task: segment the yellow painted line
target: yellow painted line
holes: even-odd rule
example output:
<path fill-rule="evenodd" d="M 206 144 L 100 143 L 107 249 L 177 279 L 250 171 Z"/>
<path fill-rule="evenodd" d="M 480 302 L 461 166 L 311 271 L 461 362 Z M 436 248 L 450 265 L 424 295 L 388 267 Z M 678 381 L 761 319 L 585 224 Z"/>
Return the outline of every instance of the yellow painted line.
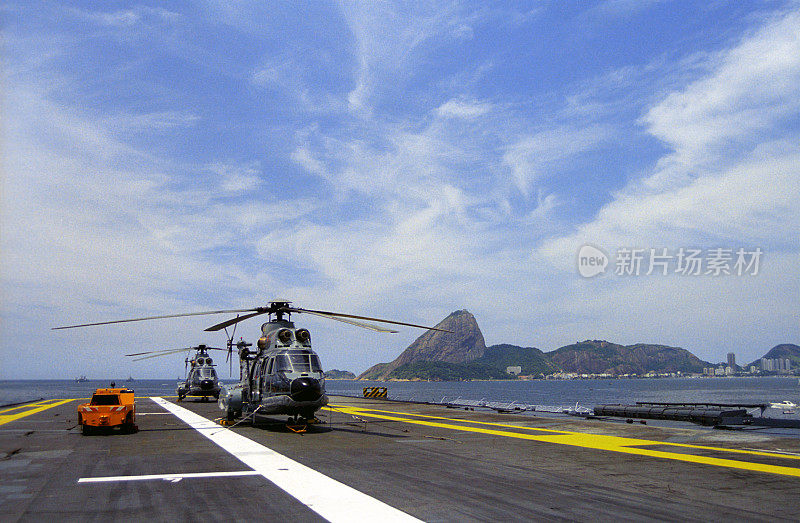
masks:
<path fill-rule="evenodd" d="M 418 419 L 408 418 L 409 414 L 344 406 L 332 406 L 341 412 L 362 417 L 368 417 L 460 431 L 477 433 L 600 450 L 723 467 L 790 476 L 800 477 L 800 468 L 741 461 L 729 459 L 653 450 L 641 447 L 657 445 L 700 449 L 726 453 L 738 453 L 782 459 L 797 459 L 797 457 L 774 453 L 682 444 L 606 435 L 592 434 L 499 424 L 421 415 L 410 415 L 429 419 Z M 514 432 L 489 428 L 489 426 L 534 431 L 539 433 Z M 482 426 L 458 425 L 448 422 L 477 424 Z"/>
<path fill-rule="evenodd" d="M 57 399 L 51 399 L 47 400 L 41 400 L 35 401 L 12 407 L 2 410 L 0 410 L 0 414 L 6 414 L 12 411 L 23 410 L 28 410 L 28 409 L 46 406 L 54 406 L 54 402 L 60 402 L 57 404 L 61 404 L 66 400 Z M 78 399 L 71 399 L 65 401 L 74 401 Z"/>
<path fill-rule="evenodd" d="M 563 434 L 586 435 L 585 433 L 580 433 L 562 430 L 549 429 L 532 427 L 510 424 L 505 424 L 490 422 L 483 422 L 479 421 L 418 414 L 400 413 L 375 409 L 369 409 L 358 407 L 350 407 L 342 406 L 342 408 L 356 408 L 364 411 L 412 416 L 420 418 L 432 419 L 489 426 L 508 428 L 531 431 L 544 432 L 556 434 Z M 679 443 L 666 442 L 654 440 L 638 440 L 644 441 L 643 445 L 652 446 L 667 446 L 680 447 L 729 453 L 734 453 L 758 456 L 774 457 L 786 459 L 795 459 L 800 460 L 800 454 L 791 454 L 783 452 L 773 452 L 725 448 Z M 335 408 L 340 408 L 335 405 L 331 406 Z"/>
<path fill-rule="evenodd" d="M 0 425 L 2 425 L 43 411 L 67 403 L 78 400 L 72 399 L 65 399 L 61 400 L 45 400 L 25 405 L 25 410 L 12 414 L 2 414 L 2 412 L 9 412 L 13 410 L 19 410 L 19 408 L 8 409 L 4 411 L 0 412 Z"/>

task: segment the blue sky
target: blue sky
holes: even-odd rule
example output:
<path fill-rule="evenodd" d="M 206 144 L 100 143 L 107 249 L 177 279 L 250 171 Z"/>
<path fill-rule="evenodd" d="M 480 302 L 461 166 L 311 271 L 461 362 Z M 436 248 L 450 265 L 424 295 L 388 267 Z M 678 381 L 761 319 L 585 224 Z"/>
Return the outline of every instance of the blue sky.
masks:
<path fill-rule="evenodd" d="M 5 3 L 2 13 L 3 131 L 1 378 L 73 375 L 168 377 L 181 373 L 180 361 L 128 362 L 123 353 L 204 343 L 224 344 L 224 336 L 202 332 L 216 317 L 53 332 L 51 326 L 145 315 L 261 305 L 280 295 L 299 305 L 434 324 L 453 310 L 466 308 L 476 315 L 488 343 L 511 343 L 549 350 L 586 338 L 675 345 L 715 362 L 733 350 L 740 361 L 752 361 L 777 343 L 798 343 L 800 178 L 800 4 L 793 2 L 616 2 L 379 2 Z M 758 275 L 614 275 L 614 253 L 632 249 L 762 249 Z M 383 335 L 301 316 L 326 367 L 357 371 L 392 359 L 420 333 L 408 328 L 395 335 Z M 585 279 L 577 271 L 576 253 L 586 242 L 600 247 L 612 257 L 608 273 Z M 244 323 L 237 332 L 252 340 L 258 333 L 258 321 Z"/>

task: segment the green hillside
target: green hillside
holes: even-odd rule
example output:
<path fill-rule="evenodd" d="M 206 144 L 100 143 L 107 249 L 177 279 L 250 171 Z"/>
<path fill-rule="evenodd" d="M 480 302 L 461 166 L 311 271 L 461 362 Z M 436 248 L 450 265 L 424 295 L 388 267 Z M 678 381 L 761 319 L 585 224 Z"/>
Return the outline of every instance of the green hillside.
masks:
<path fill-rule="evenodd" d="M 495 369 L 501 370 L 505 373 L 506 368 L 510 366 L 522 366 L 521 375 L 538 375 L 542 374 L 546 375 L 559 370 L 557 366 L 553 364 L 541 350 L 533 347 L 522 347 L 509 344 L 500 344 L 487 347 L 483 357 L 476 359 L 473 363 L 486 365 Z"/>
<path fill-rule="evenodd" d="M 459 381 L 483 379 L 503 379 L 508 377 L 506 372 L 487 365 L 472 363 L 461 364 L 438 361 L 418 361 L 402 365 L 391 372 L 388 379 L 416 379 L 436 381 Z"/>

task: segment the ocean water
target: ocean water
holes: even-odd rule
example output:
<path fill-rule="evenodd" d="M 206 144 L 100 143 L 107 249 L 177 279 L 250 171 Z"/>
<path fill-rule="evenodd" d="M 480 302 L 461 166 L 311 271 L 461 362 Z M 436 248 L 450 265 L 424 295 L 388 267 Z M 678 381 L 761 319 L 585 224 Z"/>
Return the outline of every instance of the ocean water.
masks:
<path fill-rule="evenodd" d="M 390 399 L 439 402 L 459 399 L 516 402 L 525 404 L 567 406 L 578 404 L 585 407 L 606 403 L 634 403 L 638 401 L 736 403 L 768 403 L 788 400 L 800 405 L 800 382 L 797 377 L 749 377 L 745 378 L 685 378 L 618 380 L 568 380 L 437 382 L 383 382 L 344 380 L 327 380 L 326 387 L 328 394 L 360 396 L 364 386 L 386 386 Z M 96 388 L 110 385 L 108 381 L 95 380 L 79 383 L 72 380 L 0 380 L 0 405 L 41 399 L 89 397 Z M 159 380 L 138 380 L 131 382 L 116 382 L 117 386 L 126 386 L 134 389 L 138 396 L 175 395 L 176 380 L 163 379 Z"/>
<path fill-rule="evenodd" d="M 73 380 L 0 380 L 0 405 L 44 399 L 89 398 L 96 388 L 111 386 L 109 380 L 92 380 L 85 382 L 77 382 Z M 121 381 L 114 382 L 117 387 L 126 387 L 134 389 L 138 396 L 169 395 L 175 395 L 177 380 L 161 379 L 163 380 L 136 380 L 131 382 Z"/>

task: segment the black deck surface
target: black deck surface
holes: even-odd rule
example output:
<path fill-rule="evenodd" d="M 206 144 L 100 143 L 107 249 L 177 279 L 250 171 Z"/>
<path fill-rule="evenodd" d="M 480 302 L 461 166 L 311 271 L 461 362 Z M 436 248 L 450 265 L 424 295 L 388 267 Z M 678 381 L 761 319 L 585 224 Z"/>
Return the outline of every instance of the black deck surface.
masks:
<path fill-rule="evenodd" d="M 425 521 L 506 520 L 720 520 L 797 520 L 800 516 L 800 439 L 751 431 L 742 433 L 689 428 L 661 428 L 591 420 L 561 419 L 449 409 L 435 406 L 333 397 L 340 411 L 320 410 L 321 424 L 301 436 L 286 429 L 281 422 L 267 427 L 237 426 L 231 430 L 359 491 Z M 261 475 L 196 477 L 79 483 L 80 478 L 250 471 L 249 467 L 148 398 L 137 398 L 139 433 L 82 436 L 76 424 L 76 401 L 3 423 L 0 412 L 0 521 L 80 520 L 231 521 L 274 520 L 317 521 L 323 518 Z M 221 414 L 214 403 L 183 401 L 179 405 L 212 420 Z M 700 462 L 686 461 L 708 457 L 722 461 Z M 760 470 L 761 463 L 775 468 Z"/>

